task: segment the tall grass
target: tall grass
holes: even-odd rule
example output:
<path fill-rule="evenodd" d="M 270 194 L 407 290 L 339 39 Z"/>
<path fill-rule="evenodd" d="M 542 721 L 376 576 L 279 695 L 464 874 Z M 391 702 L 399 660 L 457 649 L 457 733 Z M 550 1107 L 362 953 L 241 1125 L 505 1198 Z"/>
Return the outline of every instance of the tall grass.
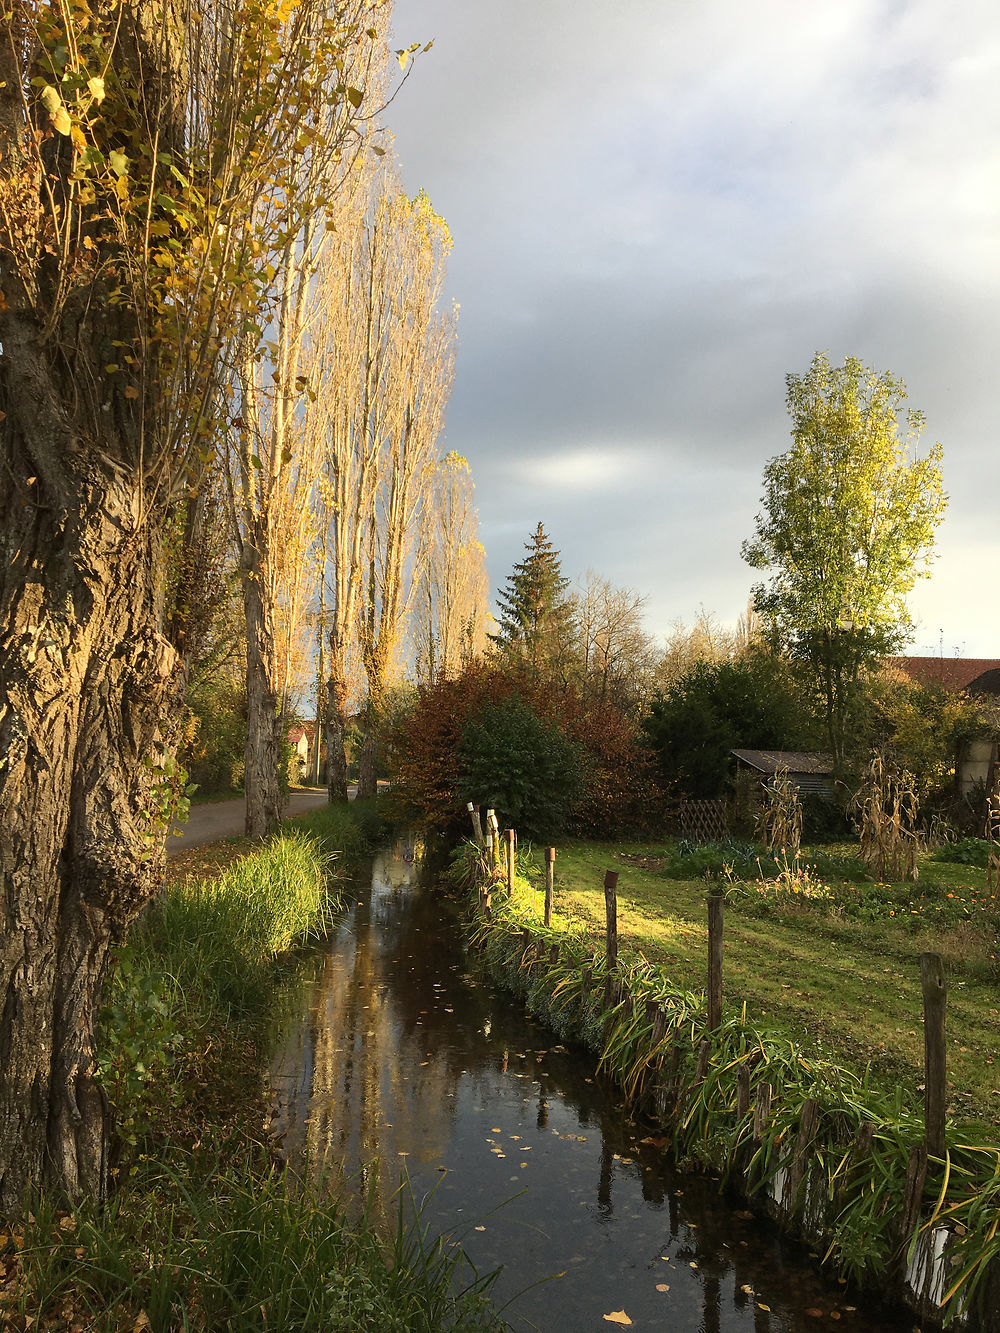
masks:
<path fill-rule="evenodd" d="M 358 1220 L 337 1200 L 262 1169 L 261 1161 L 250 1160 L 216 1175 L 209 1189 L 195 1186 L 178 1168 L 148 1170 L 139 1196 L 117 1197 L 102 1216 L 87 1208 L 68 1215 L 42 1207 L 19 1255 L 26 1279 L 20 1312 L 62 1311 L 67 1322 L 99 1333 L 122 1333 L 147 1327 L 153 1333 L 265 1333 L 329 1333 L 365 1330 L 380 1333 L 436 1333 L 440 1330 L 504 1328 L 487 1299 L 496 1274 L 480 1276 L 447 1238 L 431 1239 L 405 1197 L 398 1198 L 395 1235 L 387 1242 L 379 1239 L 367 1213 Z"/>
<path fill-rule="evenodd" d="M 480 1277 L 449 1239 L 430 1240 L 410 1200 L 400 1199 L 394 1236 L 379 1235 L 368 1211 L 358 1219 L 355 1206 L 278 1171 L 265 1132 L 264 1031 L 291 965 L 289 950 L 326 929 L 339 902 L 329 878 L 335 852 L 364 852 L 382 829 L 374 809 L 354 806 L 314 811 L 306 829 L 291 821 L 270 842 L 210 880 L 174 884 L 143 918 L 109 979 L 100 1040 L 100 1075 L 118 1115 L 119 1154 L 111 1175 L 118 1185 L 108 1203 L 67 1213 L 45 1198 L 34 1201 L 27 1223 L 6 1233 L 0 1298 L 0 1326 L 95 1333 L 258 1333 L 333 1333 L 337 1330 L 426 1333 L 454 1329 L 503 1329 L 487 1298 L 494 1275 Z"/>
<path fill-rule="evenodd" d="M 540 924 L 538 894 L 520 880 L 511 896 L 494 895 L 492 916 L 473 915 L 469 934 L 490 972 L 565 1040 L 587 1044 L 636 1107 L 652 1111 L 665 1124 L 677 1159 L 736 1182 L 748 1196 L 765 1202 L 774 1188 L 810 1243 L 822 1245 L 843 1274 L 869 1284 L 898 1278 L 920 1237 L 943 1225 L 954 1231 L 942 1311 L 946 1324 L 967 1308 L 984 1317 L 983 1328 L 995 1329 L 990 1293 L 1000 1255 L 1000 1151 L 995 1144 L 974 1142 L 950 1125 L 945 1160 L 929 1159 L 917 1217 L 906 1232 L 902 1227 L 912 1155 L 923 1141 L 923 1120 L 867 1077 L 803 1050 L 794 1042 L 747 1019 L 746 1007 L 710 1033 L 704 995 L 674 986 L 664 971 L 637 952 L 623 949 L 612 978 L 612 1007 L 605 1008 L 606 959 L 590 941 Z M 469 887 L 470 856 L 455 857 L 455 882 Z M 765 1091 L 769 1111 L 755 1124 L 757 1096 Z"/>

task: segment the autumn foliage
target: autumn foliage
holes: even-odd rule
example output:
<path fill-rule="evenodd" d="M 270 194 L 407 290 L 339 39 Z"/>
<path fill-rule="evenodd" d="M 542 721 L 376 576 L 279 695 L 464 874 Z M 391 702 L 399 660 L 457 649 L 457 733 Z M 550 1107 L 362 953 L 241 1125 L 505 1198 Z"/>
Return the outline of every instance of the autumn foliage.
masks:
<path fill-rule="evenodd" d="M 459 677 L 420 688 L 414 709 L 398 724 L 392 739 L 393 775 L 393 804 L 399 814 L 429 828 L 467 830 L 466 800 L 480 797 L 464 790 L 462 749 L 482 715 L 514 699 L 579 748 L 582 783 L 565 821 L 566 830 L 581 836 L 612 837 L 653 832 L 663 827 L 667 795 L 657 781 L 654 761 L 637 739 L 637 727 L 609 702 L 584 697 L 572 689 L 541 681 L 524 670 L 500 670 L 492 665 L 474 664 Z"/>

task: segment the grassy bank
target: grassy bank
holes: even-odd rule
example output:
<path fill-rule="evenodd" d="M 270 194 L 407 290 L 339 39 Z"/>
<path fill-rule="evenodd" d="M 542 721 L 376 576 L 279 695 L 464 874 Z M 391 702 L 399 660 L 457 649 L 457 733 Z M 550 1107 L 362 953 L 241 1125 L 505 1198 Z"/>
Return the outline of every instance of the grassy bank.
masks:
<path fill-rule="evenodd" d="M 489 1283 L 464 1270 L 462 1253 L 426 1236 L 402 1200 L 396 1235 L 378 1235 L 365 1217 L 350 1215 L 337 1199 L 290 1177 L 268 1143 L 264 1037 L 303 942 L 321 935 L 338 907 L 336 869 L 380 837 L 381 825 L 374 809 L 360 805 L 344 810 L 324 808 L 287 824 L 276 838 L 246 855 L 222 855 L 228 864 L 209 880 L 173 865 L 170 883 L 133 932 L 108 983 L 99 1052 L 102 1082 L 117 1113 L 118 1139 L 112 1146 L 110 1205 L 67 1212 L 38 1199 L 27 1224 L 10 1231 L 3 1242 L 0 1318 L 4 1328 L 117 1333 L 229 1330 L 425 1330 L 502 1327 L 485 1298 Z"/>
<path fill-rule="evenodd" d="M 885 1051 L 905 1021 L 908 1035 L 919 1035 L 919 985 L 910 986 L 905 969 L 923 947 L 950 948 L 953 991 L 972 990 L 971 1006 L 997 1001 L 990 987 L 990 905 L 980 908 L 981 878 L 964 867 L 928 866 L 921 886 L 873 885 L 858 881 L 849 848 L 832 849 L 807 873 L 795 871 L 754 883 L 734 880 L 732 854 L 723 878 L 729 887 L 726 945 L 727 1005 L 721 1029 L 708 1032 L 703 993 L 706 955 L 705 894 L 712 883 L 683 877 L 691 868 L 675 846 L 575 845 L 558 849 L 554 924 L 543 928 L 539 870 L 527 860 L 510 896 L 494 890 L 492 916 L 474 912 L 471 934 L 493 976 L 566 1039 L 585 1042 L 635 1102 L 656 1112 L 678 1158 L 731 1180 L 758 1205 L 796 1227 L 845 1274 L 902 1294 L 907 1261 L 943 1227 L 953 1236 L 945 1281 L 924 1312 L 953 1316 L 970 1297 L 987 1315 L 980 1327 L 996 1329 L 1000 1159 L 995 1122 L 950 1124 L 945 1158 L 926 1157 L 915 1059 L 910 1087 L 897 1081 L 906 1056 Z M 618 868 L 620 964 L 608 1009 L 605 998 L 603 871 Z M 961 1104 L 989 1108 L 987 1046 L 978 1081 L 964 1086 Z M 476 856 L 467 847 L 456 860 L 456 881 L 474 888 Z M 952 1005 L 951 1032 L 965 1046 L 965 1004 Z M 973 931 L 978 951 L 957 948 Z M 837 867 L 856 876 L 835 881 Z"/>
<path fill-rule="evenodd" d="M 1000 975 L 997 965 L 998 910 L 985 894 L 985 872 L 979 867 L 923 858 L 917 883 L 875 884 L 865 879 L 854 847 L 847 845 L 806 850 L 799 872 L 781 877 L 781 868 L 737 845 L 680 853 L 676 844 L 640 845 L 572 843 L 557 850 L 555 917 L 559 927 L 602 945 L 605 925 L 603 870 L 618 870 L 619 939 L 665 970 L 675 985 L 687 990 L 704 990 L 707 941 L 706 893 L 721 886 L 726 892 L 724 992 L 730 1011 L 746 1002 L 749 1015 L 808 1050 L 871 1077 L 915 1112 L 922 1106 L 923 1044 L 918 955 L 927 950 L 942 954 L 948 975 L 950 1113 L 969 1133 L 1000 1136 Z M 542 912 L 540 892 L 523 905 L 537 916 Z M 538 887 L 542 878 L 537 866 L 529 878 Z"/>

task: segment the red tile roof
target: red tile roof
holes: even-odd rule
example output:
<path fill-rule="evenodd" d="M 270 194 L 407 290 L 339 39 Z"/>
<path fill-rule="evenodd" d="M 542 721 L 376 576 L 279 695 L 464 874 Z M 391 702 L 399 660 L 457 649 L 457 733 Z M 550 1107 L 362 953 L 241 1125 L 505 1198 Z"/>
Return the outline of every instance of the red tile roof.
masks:
<path fill-rule="evenodd" d="M 937 684 L 954 691 L 964 690 L 974 686 L 980 677 L 1000 669 L 1000 659 L 947 658 L 943 657 L 906 657 L 900 656 L 887 659 L 887 665 L 897 668 L 921 685 Z M 992 692 L 994 687 L 987 681 L 982 683 L 982 687 Z"/>

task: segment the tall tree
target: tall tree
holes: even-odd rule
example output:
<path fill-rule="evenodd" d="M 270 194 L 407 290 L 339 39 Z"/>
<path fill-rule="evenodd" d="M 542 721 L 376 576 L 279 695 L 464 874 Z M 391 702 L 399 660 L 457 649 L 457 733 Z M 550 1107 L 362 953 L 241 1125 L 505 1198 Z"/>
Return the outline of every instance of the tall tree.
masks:
<path fill-rule="evenodd" d="M 307 604 L 313 601 L 314 563 L 307 558 L 320 522 L 317 490 L 324 459 L 323 411 L 310 381 L 324 348 L 315 341 L 326 333 L 317 300 L 322 286 L 319 271 L 333 247 L 332 238 L 336 226 L 359 226 L 350 205 L 373 157 L 357 151 L 376 142 L 372 110 L 382 99 L 389 57 L 383 31 L 389 12 L 384 8 L 352 53 L 352 67 L 342 75 L 352 86 L 364 79 L 369 105 L 364 134 L 357 134 L 352 154 L 344 154 L 338 104 L 310 107 L 301 124 L 308 143 L 299 157 L 307 193 L 323 206 L 305 214 L 298 231 L 288 236 L 275 264 L 279 296 L 266 343 L 248 337 L 236 367 L 235 384 L 238 410 L 224 455 L 230 521 L 239 559 L 246 626 L 246 685 L 247 719 L 245 753 L 246 833 L 259 838 L 275 827 L 283 810 L 282 764 L 294 663 L 302 648 Z"/>
<path fill-rule="evenodd" d="M 568 673 L 568 663 L 575 648 L 575 633 L 573 603 L 568 591 L 570 581 L 562 575 L 559 555 L 540 522 L 525 546 L 526 558 L 516 564 L 497 596 L 499 613 L 497 633 L 490 637 L 504 658 L 551 677 L 565 678 Z"/>
<path fill-rule="evenodd" d="M 572 596 L 584 696 L 611 702 L 627 713 L 633 714 L 651 695 L 656 656 L 653 641 L 643 627 L 644 597 L 630 589 L 617 587 L 590 570 Z"/>
<path fill-rule="evenodd" d="M 423 509 L 422 528 L 417 559 L 418 584 L 413 614 L 414 662 L 418 681 L 430 683 L 437 679 L 452 679 L 485 650 L 488 584 L 484 550 L 479 538 L 478 516 L 474 503 L 474 484 L 467 460 L 452 450 L 435 466 Z"/>
<path fill-rule="evenodd" d="M 915 450 L 925 423 L 920 412 L 904 411 L 906 386 L 889 373 L 879 374 L 852 356 L 836 368 L 819 352 L 804 375 L 788 375 L 786 402 L 792 421 L 792 449 L 770 461 L 764 471 L 763 512 L 757 516 L 755 536 L 743 544 L 743 558 L 754 568 L 772 571 L 769 583 L 754 588 L 756 610 L 808 667 L 821 706 L 830 747 L 837 761 L 844 758 L 848 715 L 861 670 L 904 644 L 912 629 L 904 598 L 918 577 L 926 575 L 936 529 L 945 511 L 940 445 L 934 445 L 922 459 Z"/>
<path fill-rule="evenodd" d="M 16 1213 L 28 1188 L 46 1179 L 71 1196 L 104 1190 L 110 1110 L 94 1077 L 93 1033 L 109 951 L 157 887 L 171 790 L 170 753 L 183 679 L 186 592 L 167 577 L 167 545 L 185 551 L 203 517 L 196 501 L 225 416 L 220 369 L 227 341 L 268 324 L 275 258 L 310 206 L 296 168 L 305 105 L 335 106 L 345 146 L 364 94 L 337 78 L 365 27 L 365 3 L 154 0 L 131 3 L 10 0 L 0 33 L 0 404 L 4 482 L 0 490 L 0 893 L 6 919 L 0 965 L 0 1210 Z"/>

